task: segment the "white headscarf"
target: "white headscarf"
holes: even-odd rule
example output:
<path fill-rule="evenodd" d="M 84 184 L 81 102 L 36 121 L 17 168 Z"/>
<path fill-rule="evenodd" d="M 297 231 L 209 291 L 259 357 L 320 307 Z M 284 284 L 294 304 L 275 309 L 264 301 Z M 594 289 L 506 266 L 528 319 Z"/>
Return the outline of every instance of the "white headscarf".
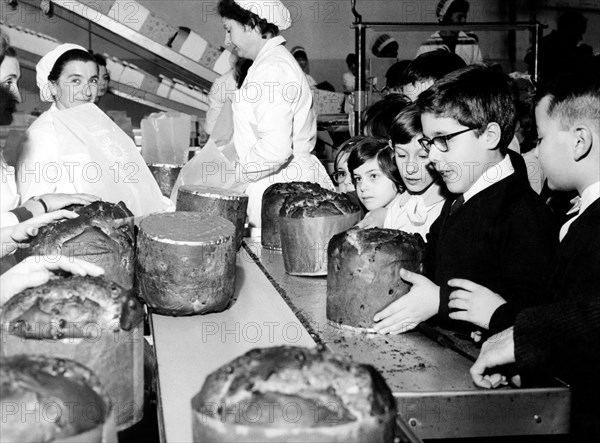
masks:
<path fill-rule="evenodd" d="M 290 12 L 280 0 L 234 0 L 241 7 L 257 15 L 261 18 L 266 20 L 266 21 L 275 25 L 281 30 L 285 30 L 291 27 L 292 22 Z"/>
<path fill-rule="evenodd" d="M 78 49 L 88 52 L 86 49 L 79 45 L 67 43 L 58 46 L 42 57 L 36 66 L 36 83 L 40 91 L 39 93 L 42 101 L 49 102 L 53 102 L 54 100 L 50 90 L 48 77 L 56 62 L 62 55 L 71 50 Z"/>

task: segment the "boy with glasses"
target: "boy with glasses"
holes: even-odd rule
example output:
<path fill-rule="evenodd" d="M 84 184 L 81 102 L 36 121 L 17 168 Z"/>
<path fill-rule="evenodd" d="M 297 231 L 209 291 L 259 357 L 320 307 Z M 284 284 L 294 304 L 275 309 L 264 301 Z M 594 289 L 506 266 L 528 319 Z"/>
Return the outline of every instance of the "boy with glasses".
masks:
<path fill-rule="evenodd" d="M 439 217 L 432 226 L 428 238 L 427 277 L 403 271 L 403 278 L 413 284 L 412 291 L 374 316 L 375 328 L 380 333 L 401 333 L 436 315 L 448 326 L 470 332 L 487 328 L 492 334 L 511 325 L 515 310 L 545 302 L 545 293 L 540 283 L 549 279 L 553 254 L 557 245 L 557 232 L 550 211 L 529 185 L 522 160 L 516 153 L 508 154 L 508 146 L 514 135 L 516 111 L 509 78 L 498 69 L 482 66 L 470 66 L 449 74 L 420 95 L 417 101 L 421 114 L 423 137 L 419 142 L 429 154 L 429 159 L 455 197 L 447 201 Z M 477 300 L 477 320 L 470 325 L 449 319 L 449 297 L 453 289 L 447 282 L 454 278 L 469 279 L 491 289 L 489 296 Z"/>

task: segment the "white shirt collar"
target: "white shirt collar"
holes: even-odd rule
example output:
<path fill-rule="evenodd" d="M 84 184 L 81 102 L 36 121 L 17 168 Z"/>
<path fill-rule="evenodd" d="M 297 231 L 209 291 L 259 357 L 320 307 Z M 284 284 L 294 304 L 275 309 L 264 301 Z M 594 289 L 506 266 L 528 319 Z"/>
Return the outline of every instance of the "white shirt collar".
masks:
<path fill-rule="evenodd" d="M 465 202 L 479 193 L 496 183 L 508 177 L 514 173 L 514 168 L 508 155 L 506 155 L 503 160 L 487 169 L 478 180 L 474 183 L 472 187 L 463 194 L 464 200 Z"/>
<path fill-rule="evenodd" d="M 581 197 L 581 206 L 579 210 L 580 214 L 584 212 L 590 205 L 600 198 L 600 181 L 598 181 L 589 186 L 582 192 Z"/>
<path fill-rule="evenodd" d="M 259 53 L 254 61 L 254 63 L 256 63 L 269 52 L 270 49 L 276 46 L 284 44 L 286 41 L 284 37 L 280 36 L 276 36 L 267 40 L 267 41 L 261 49 Z"/>

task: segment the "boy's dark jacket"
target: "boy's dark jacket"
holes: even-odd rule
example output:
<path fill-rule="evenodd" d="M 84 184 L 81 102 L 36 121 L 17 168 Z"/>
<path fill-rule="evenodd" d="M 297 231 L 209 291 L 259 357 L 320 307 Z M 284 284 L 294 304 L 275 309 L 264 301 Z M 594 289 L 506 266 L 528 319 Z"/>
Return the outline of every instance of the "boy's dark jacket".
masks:
<path fill-rule="evenodd" d="M 525 307 L 549 302 L 547 291 L 542 282 L 547 282 L 551 278 L 555 251 L 558 244 L 558 228 L 549 209 L 529 185 L 523 165 L 513 161 L 515 173 L 475 195 L 465 203 L 453 214 L 449 214 L 452 200 L 447 201 L 439 217 L 432 226 L 429 234 L 426 266 L 428 277 L 440 287 L 440 303 L 438 317 L 447 326 L 463 329 L 459 322 L 449 320 L 448 296 L 452 290 L 447 283 L 451 278 L 464 278 L 484 286 L 506 299 L 509 303 L 498 309 L 492 318 L 490 325 L 490 334 L 504 329 L 512 324 L 517 311 Z"/>

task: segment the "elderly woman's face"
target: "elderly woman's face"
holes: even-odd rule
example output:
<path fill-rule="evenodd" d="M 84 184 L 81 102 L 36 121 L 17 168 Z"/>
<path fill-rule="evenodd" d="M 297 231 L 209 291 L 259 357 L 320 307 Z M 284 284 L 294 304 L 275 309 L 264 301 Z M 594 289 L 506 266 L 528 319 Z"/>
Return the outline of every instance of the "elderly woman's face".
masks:
<path fill-rule="evenodd" d="M 83 104 L 95 102 L 98 91 L 98 67 L 96 63 L 92 61 L 70 61 L 64 67 L 57 81 L 51 83 L 52 92 L 57 108 L 61 110 L 75 107 Z"/>

